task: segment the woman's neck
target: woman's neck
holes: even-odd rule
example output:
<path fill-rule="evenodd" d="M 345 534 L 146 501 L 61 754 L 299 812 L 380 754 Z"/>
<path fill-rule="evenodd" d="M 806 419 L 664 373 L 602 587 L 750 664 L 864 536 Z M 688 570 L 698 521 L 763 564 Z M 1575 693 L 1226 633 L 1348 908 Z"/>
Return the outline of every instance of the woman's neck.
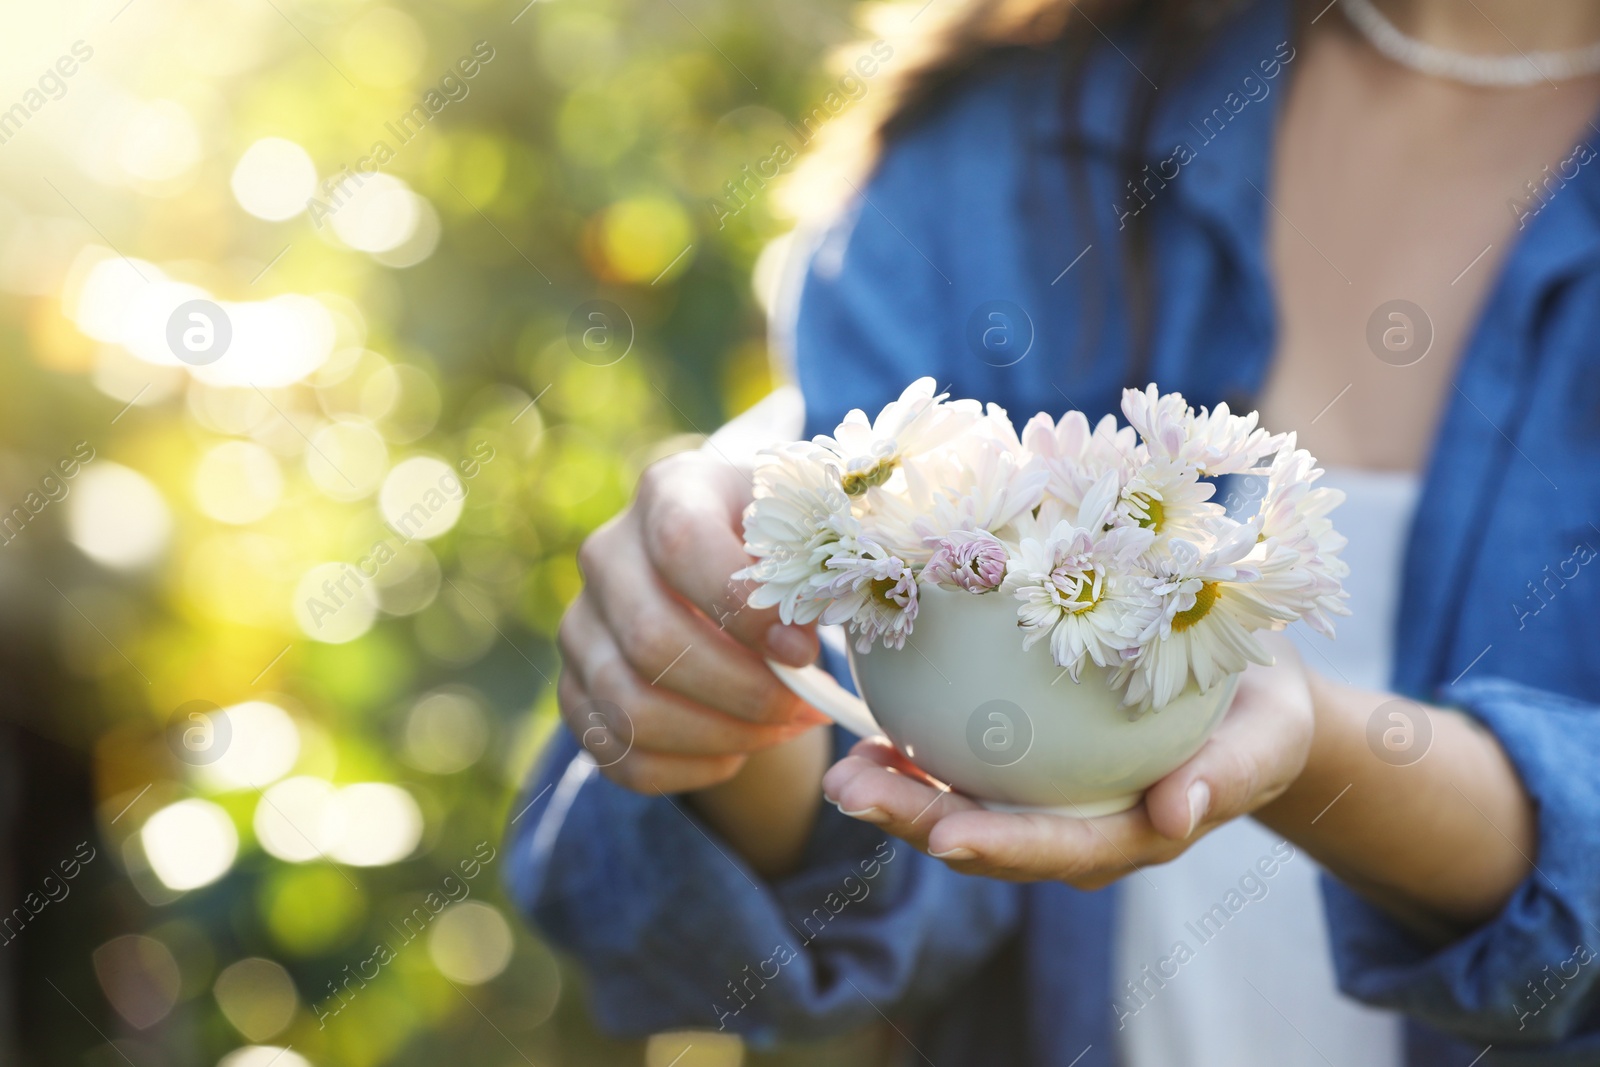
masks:
<path fill-rule="evenodd" d="M 1466 53 L 1484 55 L 1534 51 L 1557 52 L 1583 47 L 1600 41 L 1600 4 L 1591 0 L 1542 0 L 1536 4 L 1525 0 L 1373 0 L 1376 5 L 1407 35 L 1438 47 Z"/>

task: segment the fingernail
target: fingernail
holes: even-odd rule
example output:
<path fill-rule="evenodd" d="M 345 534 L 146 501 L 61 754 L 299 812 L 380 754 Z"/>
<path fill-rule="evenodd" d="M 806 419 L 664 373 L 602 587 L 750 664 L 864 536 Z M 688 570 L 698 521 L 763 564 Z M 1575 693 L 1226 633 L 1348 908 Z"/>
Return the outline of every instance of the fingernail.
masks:
<path fill-rule="evenodd" d="M 794 626 L 778 623 L 772 625 L 767 632 L 765 642 L 770 656 L 785 664 L 798 667 L 809 664 L 814 656 L 811 640 L 804 630 Z"/>
<path fill-rule="evenodd" d="M 829 802 L 844 815 L 862 821 L 877 825 L 887 824 L 890 820 L 889 815 L 881 809 L 873 806 L 858 810 L 846 810 L 837 802 L 830 799 Z"/>
<path fill-rule="evenodd" d="M 930 851 L 929 855 L 942 860 L 951 860 L 962 861 L 974 859 L 977 854 L 971 849 L 959 846 L 943 852 Z"/>
<path fill-rule="evenodd" d="M 1184 837 L 1192 836 L 1209 809 L 1211 794 L 1208 784 L 1202 780 L 1198 780 L 1191 785 L 1186 793 L 1189 806 L 1190 816 L 1189 828 Z"/>

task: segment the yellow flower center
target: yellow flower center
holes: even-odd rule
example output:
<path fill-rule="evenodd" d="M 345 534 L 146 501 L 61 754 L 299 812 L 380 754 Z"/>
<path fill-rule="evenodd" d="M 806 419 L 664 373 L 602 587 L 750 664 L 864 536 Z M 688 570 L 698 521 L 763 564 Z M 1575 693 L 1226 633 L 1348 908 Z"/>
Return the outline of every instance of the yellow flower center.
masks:
<path fill-rule="evenodd" d="M 878 462 L 867 470 L 847 472 L 842 479 L 842 487 L 848 496 L 858 496 L 866 492 L 868 488 L 881 485 L 888 480 L 900 462 L 898 456 L 892 456 Z"/>
<path fill-rule="evenodd" d="M 872 580 L 869 584 L 870 595 L 878 601 L 884 604 L 899 607 L 889 596 L 899 583 L 893 579 L 881 578 Z"/>
<path fill-rule="evenodd" d="M 1089 570 L 1077 575 L 1057 570 L 1052 576 L 1052 582 L 1062 598 L 1067 609 L 1076 613 L 1089 610 L 1099 603 L 1101 596 L 1096 594 L 1096 576 L 1094 571 Z"/>
<path fill-rule="evenodd" d="M 1211 611 L 1220 595 L 1219 583 L 1215 581 L 1205 581 L 1196 593 L 1194 605 L 1189 609 L 1178 613 L 1173 617 L 1172 628 L 1173 632 L 1182 632 L 1197 624 Z"/>
<path fill-rule="evenodd" d="M 1134 494 L 1132 501 L 1144 511 L 1145 517 L 1139 520 L 1139 527 L 1153 529 L 1160 533 L 1164 520 L 1164 507 L 1160 499 L 1144 494 Z"/>

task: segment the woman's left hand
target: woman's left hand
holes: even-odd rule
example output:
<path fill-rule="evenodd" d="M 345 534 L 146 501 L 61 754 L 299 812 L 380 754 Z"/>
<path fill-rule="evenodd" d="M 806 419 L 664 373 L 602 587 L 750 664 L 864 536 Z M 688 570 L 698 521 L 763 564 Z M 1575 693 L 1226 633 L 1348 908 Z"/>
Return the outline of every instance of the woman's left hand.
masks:
<path fill-rule="evenodd" d="M 1266 805 L 1287 790 L 1304 768 L 1313 733 L 1312 705 L 1303 666 L 1292 644 L 1283 635 L 1262 635 L 1276 662 L 1273 667 L 1250 666 L 1241 676 L 1238 691 L 1222 722 L 1196 756 L 1148 789 L 1142 804 L 1119 814 L 1088 819 L 1045 814 L 1010 814 L 990 811 L 934 782 L 882 739 L 863 740 L 823 777 L 824 796 L 846 814 L 878 826 L 963 873 L 1018 881 L 1059 880 L 1081 889 L 1098 889 L 1144 866 L 1172 861 L 1208 830 Z"/>

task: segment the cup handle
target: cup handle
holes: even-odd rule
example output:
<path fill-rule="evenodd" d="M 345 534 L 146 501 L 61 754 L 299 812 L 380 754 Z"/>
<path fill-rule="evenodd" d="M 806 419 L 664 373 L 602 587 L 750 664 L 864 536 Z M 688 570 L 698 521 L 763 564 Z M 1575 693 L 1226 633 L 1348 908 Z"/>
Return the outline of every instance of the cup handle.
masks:
<path fill-rule="evenodd" d="M 822 712 L 840 726 L 862 738 L 888 737 L 876 723 L 866 703 L 840 685 L 830 673 L 815 665 L 795 668 L 768 659 L 767 665 L 791 691 Z"/>

